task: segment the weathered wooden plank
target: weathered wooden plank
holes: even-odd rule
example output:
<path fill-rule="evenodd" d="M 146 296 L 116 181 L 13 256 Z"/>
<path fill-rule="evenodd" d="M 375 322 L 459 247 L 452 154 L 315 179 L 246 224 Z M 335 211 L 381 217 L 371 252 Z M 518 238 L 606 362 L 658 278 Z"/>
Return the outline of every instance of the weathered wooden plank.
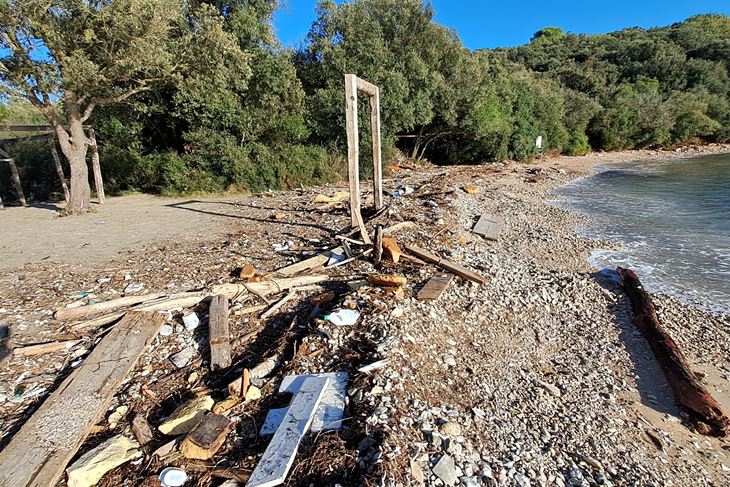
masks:
<path fill-rule="evenodd" d="M 60 158 L 56 147 L 56 143 L 55 138 L 51 136 L 48 139 L 48 141 L 53 159 L 55 168 L 61 184 L 64 195 L 65 202 L 68 202 L 70 196 L 68 187 L 64 172 L 62 166 Z"/>
<path fill-rule="evenodd" d="M 100 204 L 105 204 L 105 194 L 102 175 L 100 165 L 99 152 L 94 130 L 92 129 L 88 129 L 89 139 L 91 143 L 92 153 L 92 167 L 94 176 L 95 186 L 98 202 Z"/>
<path fill-rule="evenodd" d="M 343 255 L 344 249 L 340 246 L 322 253 L 274 271 L 274 274 L 278 276 L 290 277 L 305 271 L 313 269 L 317 267 L 325 265 L 333 254 Z"/>
<path fill-rule="evenodd" d="M 71 460 L 91 429 L 101 418 L 125 377 L 133 367 L 144 349 L 157 333 L 164 322 L 164 317 L 158 313 L 129 312 L 122 321 L 103 338 L 81 366 L 77 368 L 41 406 L 16 434 L 0 454 L 0 485 L 18 487 L 47 487 L 56 484 L 61 477 L 67 464 Z"/>
<path fill-rule="evenodd" d="M 351 222 L 352 226 L 359 229 L 363 241 L 368 244 L 371 243 L 361 215 L 361 208 L 359 174 L 359 146 L 358 123 L 357 76 L 350 74 L 345 74 L 346 116 L 346 125 L 348 148 L 348 173 L 349 179 Z"/>
<path fill-rule="evenodd" d="M 295 394 L 300 390 L 305 380 L 311 377 L 325 377 L 330 379 L 330 383 L 326 388 L 320 404 L 317 408 L 313 422 L 310 429 L 314 433 L 328 430 L 341 429 L 344 412 L 346 391 L 349 377 L 346 372 L 333 372 L 313 375 L 303 375 L 285 376 L 279 388 L 279 392 Z M 261 435 L 273 435 L 282 422 L 288 408 L 284 407 L 270 410 L 260 431 Z"/>
<path fill-rule="evenodd" d="M 281 425 L 277 430 L 258 464 L 254 470 L 246 486 L 251 487 L 272 487 L 283 483 L 292 465 L 303 436 L 309 429 L 314 419 L 314 414 L 323 396 L 330 379 L 323 377 L 312 377 L 305 380 L 300 390 L 295 394 Z"/>
<path fill-rule="evenodd" d="M 406 251 L 425 261 L 433 263 L 450 272 L 477 283 L 482 284 L 486 283 L 486 278 L 457 264 L 442 258 L 431 252 L 409 245 L 405 246 Z"/>
<path fill-rule="evenodd" d="M 374 92 L 370 97 L 371 117 L 372 146 L 374 170 L 373 174 L 374 190 L 374 205 L 376 210 L 380 210 L 383 206 L 382 169 L 382 158 L 380 120 L 380 101 L 379 88 L 373 84 Z"/>
<path fill-rule="evenodd" d="M 13 158 L 8 160 L 11 172 L 11 178 L 20 203 L 23 206 L 27 206 L 27 204 L 19 176 L 18 170 Z"/>
<path fill-rule="evenodd" d="M 228 298 L 223 294 L 214 296 L 211 300 L 209 310 L 209 340 L 211 357 L 210 366 L 212 371 L 228 368 L 232 363 L 229 325 L 229 315 Z"/>
<path fill-rule="evenodd" d="M 356 89 L 361 92 L 369 96 L 373 97 L 377 95 L 379 90 L 377 86 L 369 82 L 358 77 L 356 77 Z"/>
<path fill-rule="evenodd" d="M 437 273 L 432 277 L 420 291 L 418 294 L 417 299 L 422 300 L 438 300 L 445 290 L 454 278 L 454 274 L 450 273 Z"/>
<path fill-rule="evenodd" d="M 479 219 L 473 229 L 473 233 L 480 235 L 489 240 L 498 240 L 499 234 L 504 221 L 502 216 L 490 214 L 483 214 Z"/>

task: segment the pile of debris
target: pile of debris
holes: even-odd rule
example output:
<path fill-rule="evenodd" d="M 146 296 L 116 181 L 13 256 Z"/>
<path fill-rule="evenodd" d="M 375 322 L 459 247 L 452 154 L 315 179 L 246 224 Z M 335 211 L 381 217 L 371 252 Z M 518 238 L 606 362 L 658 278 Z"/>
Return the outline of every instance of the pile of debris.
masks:
<path fill-rule="evenodd" d="M 425 248 L 432 239 L 428 232 L 385 206 L 365 220 L 369 234 L 358 239 L 357 228 L 336 234 L 331 249 L 271 272 L 260 272 L 249 262 L 242 261 L 231 267 L 232 281 L 186 292 L 141 294 L 145 287 L 129 283 L 123 297 L 94 303 L 86 297 L 54 310 L 54 316 L 71 338 L 13 349 L 13 356 L 20 359 L 75 348 L 68 365 L 73 371 L 20 428 L 0 454 L 0 485 L 55 485 L 66 475 L 68 486 L 117 485 L 175 486 L 182 485 L 280 485 L 289 477 L 301 484 L 360 483 L 366 478 L 382 478 L 381 442 L 385 432 L 369 427 L 371 375 L 388 366 L 383 333 L 368 317 L 386 313 L 390 303 L 412 293 L 422 300 L 437 300 L 456 277 L 482 285 L 486 278 Z M 408 194 L 437 206 L 433 199 L 449 193 L 428 184 L 416 190 L 406 186 L 392 192 L 393 203 Z M 497 239 L 503 220 L 497 215 L 482 215 L 471 231 L 488 239 Z M 346 192 L 330 196 L 318 195 L 312 203 L 330 208 L 344 203 Z M 307 464 L 294 461 L 302 453 L 313 462 L 331 462 L 325 473 L 307 471 Z M 431 276 L 420 289 L 409 284 L 409 273 L 421 274 L 424 268 L 433 269 Z M 474 195 L 478 187 L 469 185 L 460 189 Z"/>

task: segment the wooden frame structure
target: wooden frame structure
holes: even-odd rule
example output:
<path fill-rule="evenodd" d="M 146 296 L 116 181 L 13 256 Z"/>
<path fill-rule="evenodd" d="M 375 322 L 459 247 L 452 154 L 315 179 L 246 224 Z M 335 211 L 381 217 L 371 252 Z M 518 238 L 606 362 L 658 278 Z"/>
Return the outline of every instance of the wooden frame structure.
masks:
<path fill-rule="evenodd" d="M 67 183 L 56 146 L 56 141 L 53 127 L 40 125 L 7 125 L 0 127 L 0 132 L 36 132 L 38 135 L 29 135 L 3 140 L 6 142 L 42 140 L 47 138 L 57 174 L 61 183 L 65 201 L 68 202 L 70 195 Z M 102 175 L 100 167 L 100 161 L 94 129 L 88 126 L 83 127 L 88 133 L 88 143 L 92 150 L 92 168 L 94 176 L 94 184 L 99 204 L 105 204 L 105 195 Z M 0 159 L 0 162 L 9 162 L 11 171 L 11 179 L 18 195 L 19 201 L 23 207 L 27 205 L 18 174 L 17 167 L 7 151 L 0 150 L 0 155 L 5 159 Z M 4 207 L 0 198 L 0 208 Z"/>
<path fill-rule="evenodd" d="M 371 244 L 361 213 L 361 200 L 359 178 L 359 140 L 358 117 L 358 105 L 357 94 L 362 93 L 368 95 L 371 109 L 371 120 L 372 142 L 374 170 L 373 174 L 374 190 L 374 203 L 376 211 L 383 207 L 382 180 L 382 163 L 380 121 L 380 92 L 377 86 L 362 79 L 353 74 L 345 74 L 346 118 L 346 124 L 348 148 L 348 165 L 350 196 L 350 206 L 352 226 L 359 229 L 362 239 L 366 244 Z"/>

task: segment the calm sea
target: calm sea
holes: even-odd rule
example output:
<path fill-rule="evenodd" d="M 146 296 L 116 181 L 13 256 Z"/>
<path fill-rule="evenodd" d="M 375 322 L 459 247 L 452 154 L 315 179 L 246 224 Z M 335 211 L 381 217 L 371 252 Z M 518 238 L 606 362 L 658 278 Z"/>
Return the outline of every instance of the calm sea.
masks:
<path fill-rule="evenodd" d="M 632 267 L 638 273 L 647 290 L 671 294 L 689 303 L 715 311 L 730 313 L 730 153 L 660 162 L 599 166 L 595 175 L 576 180 L 552 192 L 561 197 L 555 204 L 590 217 L 588 221 L 579 225 L 578 232 L 591 238 L 614 241 L 624 244 L 622 250 L 601 250 L 593 252 L 589 262 L 596 268 Z"/>

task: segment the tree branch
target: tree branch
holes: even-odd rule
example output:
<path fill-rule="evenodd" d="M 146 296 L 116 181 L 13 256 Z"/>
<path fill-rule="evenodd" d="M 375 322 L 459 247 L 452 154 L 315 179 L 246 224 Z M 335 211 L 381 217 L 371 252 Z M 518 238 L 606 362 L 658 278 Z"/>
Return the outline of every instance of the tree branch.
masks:
<path fill-rule="evenodd" d="M 151 87 L 144 85 L 131 89 L 119 95 L 111 97 L 107 97 L 95 98 L 90 101 L 81 117 L 81 122 L 84 123 L 91 115 L 94 109 L 97 105 L 121 102 L 138 93 L 148 91 Z"/>

